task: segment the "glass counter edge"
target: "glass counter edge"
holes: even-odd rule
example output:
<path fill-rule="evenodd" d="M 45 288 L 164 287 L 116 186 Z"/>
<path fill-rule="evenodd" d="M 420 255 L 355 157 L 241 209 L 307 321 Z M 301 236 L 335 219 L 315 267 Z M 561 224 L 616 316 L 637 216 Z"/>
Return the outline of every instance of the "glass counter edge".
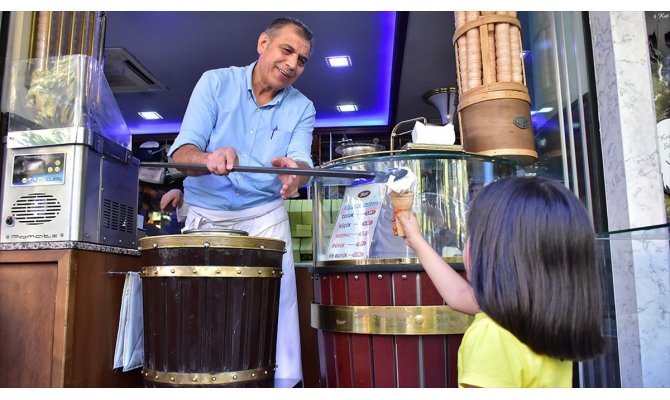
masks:
<path fill-rule="evenodd" d="M 596 233 L 596 241 L 617 240 L 670 240 L 670 223 L 640 227 L 621 230 Z"/>
<path fill-rule="evenodd" d="M 378 161 L 401 161 L 406 159 L 427 158 L 425 159 L 436 158 L 469 159 L 476 158 L 486 162 L 505 164 L 510 167 L 515 167 L 519 169 L 523 169 L 523 165 L 511 159 L 500 157 L 489 156 L 457 150 L 435 150 L 431 151 L 425 150 L 399 150 L 392 154 L 383 154 L 385 155 L 372 154 L 368 155 L 362 154 L 356 157 L 345 159 L 334 159 L 321 165 L 320 168 L 327 169 L 335 169 L 353 165 L 361 162 Z"/>

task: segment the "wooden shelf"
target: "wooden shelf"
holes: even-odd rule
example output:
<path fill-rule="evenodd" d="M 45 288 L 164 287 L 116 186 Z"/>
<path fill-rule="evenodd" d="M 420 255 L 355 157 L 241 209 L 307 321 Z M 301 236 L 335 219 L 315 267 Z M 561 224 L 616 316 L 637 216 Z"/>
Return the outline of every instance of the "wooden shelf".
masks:
<path fill-rule="evenodd" d="M 75 249 L 46 249 L 42 250 L 5 250 L 0 252 L 0 335 L 3 339 L 0 343 L 0 387 L 143 387 L 141 368 L 125 373 L 112 369 L 124 279 L 124 274 L 109 274 L 108 272 L 138 271 L 140 259 L 136 256 Z"/>

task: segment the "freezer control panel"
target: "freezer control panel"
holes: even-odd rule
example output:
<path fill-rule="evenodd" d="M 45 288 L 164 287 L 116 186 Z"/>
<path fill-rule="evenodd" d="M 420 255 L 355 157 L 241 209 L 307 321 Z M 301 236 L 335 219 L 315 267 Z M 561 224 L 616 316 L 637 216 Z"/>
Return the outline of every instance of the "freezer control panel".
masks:
<path fill-rule="evenodd" d="M 31 186 L 54 185 L 64 185 L 65 153 L 52 153 L 50 154 L 15 155 L 14 158 L 12 178 L 12 186 Z"/>

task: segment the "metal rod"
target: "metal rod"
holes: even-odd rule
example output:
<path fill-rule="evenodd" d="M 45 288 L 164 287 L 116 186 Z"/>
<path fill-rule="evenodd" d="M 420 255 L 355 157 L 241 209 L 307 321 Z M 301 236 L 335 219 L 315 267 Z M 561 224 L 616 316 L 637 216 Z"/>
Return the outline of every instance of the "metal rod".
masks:
<path fill-rule="evenodd" d="M 271 167 L 241 166 L 236 166 L 231 170 L 233 172 L 265 173 L 291 175 L 312 176 L 339 178 L 367 178 L 372 179 L 376 177 L 379 173 L 368 171 L 340 170 L 329 170 L 318 168 L 309 169 L 293 168 Z M 203 164 L 173 163 L 152 162 L 141 162 L 139 167 L 153 167 L 200 170 L 208 170 L 207 166 Z"/>

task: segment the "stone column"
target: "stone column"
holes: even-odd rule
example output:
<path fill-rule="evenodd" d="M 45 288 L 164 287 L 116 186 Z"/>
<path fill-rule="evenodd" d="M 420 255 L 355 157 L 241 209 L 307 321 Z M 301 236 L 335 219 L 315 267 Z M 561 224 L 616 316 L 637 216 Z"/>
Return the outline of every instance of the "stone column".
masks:
<path fill-rule="evenodd" d="M 664 224 L 666 220 L 661 172 L 644 12 L 589 12 L 590 16 L 601 140 L 609 231 Z M 668 266 L 668 242 L 667 238 L 656 241 L 640 240 L 611 240 L 612 265 L 621 383 L 623 387 L 670 387 L 670 277 Z"/>

